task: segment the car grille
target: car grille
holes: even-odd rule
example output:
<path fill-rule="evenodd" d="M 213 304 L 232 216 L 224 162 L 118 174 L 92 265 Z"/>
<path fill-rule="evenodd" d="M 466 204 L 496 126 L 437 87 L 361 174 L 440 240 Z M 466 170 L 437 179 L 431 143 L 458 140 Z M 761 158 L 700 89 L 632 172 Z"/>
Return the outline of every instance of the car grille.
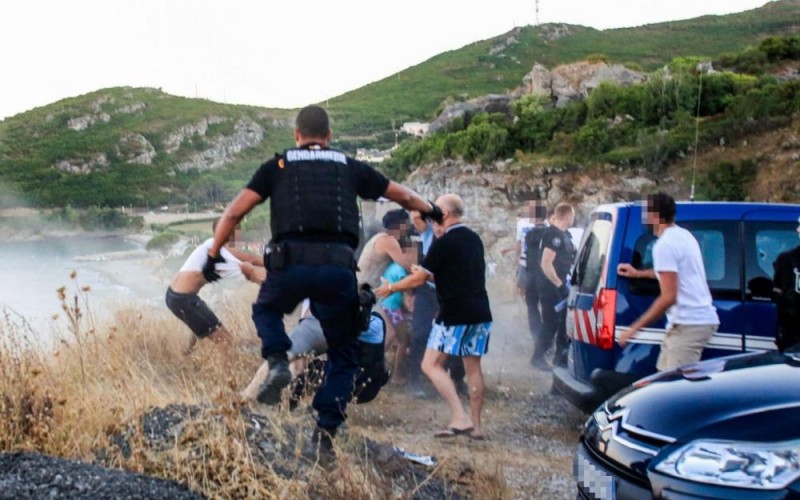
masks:
<path fill-rule="evenodd" d="M 647 487 L 648 483 L 646 468 L 651 459 L 656 456 L 662 447 L 674 441 L 671 437 L 658 435 L 626 424 L 627 410 L 623 409 L 613 411 L 605 405 L 594 413 L 586 425 L 583 437 L 584 443 L 597 460 L 616 473 L 630 481 Z"/>

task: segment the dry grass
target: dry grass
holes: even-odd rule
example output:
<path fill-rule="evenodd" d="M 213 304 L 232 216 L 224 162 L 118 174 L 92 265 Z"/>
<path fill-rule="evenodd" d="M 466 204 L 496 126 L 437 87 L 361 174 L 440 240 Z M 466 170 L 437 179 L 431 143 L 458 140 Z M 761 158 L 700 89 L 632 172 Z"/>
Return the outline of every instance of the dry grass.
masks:
<path fill-rule="evenodd" d="M 262 497 L 267 498 L 385 498 L 413 496 L 413 490 L 398 489 L 390 471 L 378 469 L 373 461 L 363 459 L 370 452 L 363 436 L 355 426 L 337 442 L 339 458 L 334 473 L 313 466 L 296 475 L 277 474 L 270 464 L 255 459 L 246 438 L 246 427 L 237 390 L 244 388 L 260 362 L 257 340 L 249 316 L 250 297 L 238 297 L 218 312 L 235 336 L 235 346 L 226 358 L 210 342 L 200 342 L 192 356 L 180 355 L 190 331 L 164 308 L 121 308 L 109 324 L 96 324 L 91 313 L 89 288 L 82 288 L 74 273 L 70 285 L 58 291 L 62 306 L 55 350 L 36 349 L 40 332 L 34 332 L 25 321 L 8 312 L 0 320 L 0 451 L 32 450 L 61 457 L 103 462 L 130 470 L 176 480 L 212 498 Z M 202 409 L 201 414 L 185 423 L 179 442 L 164 451 L 154 450 L 141 436 L 142 417 L 149 409 L 176 404 L 192 405 Z M 304 439 L 314 424 L 308 412 L 254 408 L 262 411 L 278 446 L 292 446 L 299 461 Z M 455 462 L 444 461 L 432 475 L 458 483 L 497 484 L 498 479 Z M 130 453 L 114 453 L 113 440 L 128 432 Z M 499 497 L 496 490 L 476 493 L 481 498 Z"/>

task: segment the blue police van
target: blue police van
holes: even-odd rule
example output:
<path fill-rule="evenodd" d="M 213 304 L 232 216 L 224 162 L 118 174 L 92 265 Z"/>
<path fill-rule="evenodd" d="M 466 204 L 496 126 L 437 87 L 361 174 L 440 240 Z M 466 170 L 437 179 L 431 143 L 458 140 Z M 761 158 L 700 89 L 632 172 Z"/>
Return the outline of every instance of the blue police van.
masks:
<path fill-rule="evenodd" d="M 580 244 L 572 273 L 572 289 L 568 300 L 567 333 L 571 340 L 567 357 L 567 366 L 553 368 L 554 387 L 574 404 L 585 411 L 590 411 L 618 390 L 633 381 L 653 373 L 665 331 L 665 317 L 641 331 L 623 349 L 615 342 L 616 338 L 648 308 L 659 293 L 658 281 L 647 279 L 629 279 L 618 276 L 616 270 L 619 263 L 630 263 L 638 269 L 652 268 L 652 248 L 657 238 L 642 224 L 642 203 L 620 203 L 598 206 L 592 213 Z M 677 204 L 676 223 L 690 231 L 698 241 L 703 255 L 707 279 L 721 325 L 703 352 L 703 359 L 751 351 L 775 350 L 776 312 L 771 300 L 773 264 L 778 254 L 800 245 L 796 231 L 800 205 L 718 202 L 682 202 Z"/>

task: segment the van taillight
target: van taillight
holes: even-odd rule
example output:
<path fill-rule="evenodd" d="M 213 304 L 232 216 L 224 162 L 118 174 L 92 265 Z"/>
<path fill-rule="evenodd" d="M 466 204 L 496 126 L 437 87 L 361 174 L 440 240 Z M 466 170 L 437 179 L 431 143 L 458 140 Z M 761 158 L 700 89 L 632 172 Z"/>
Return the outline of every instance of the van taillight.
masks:
<path fill-rule="evenodd" d="M 616 303 L 617 294 L 615 289 L 602 289 L 599 294 L 597 299 L 598 321 L 598 326 L 596 338 L 596 346 L 602 349 L 612 349 L 614 341 L 615 325 Z"/>

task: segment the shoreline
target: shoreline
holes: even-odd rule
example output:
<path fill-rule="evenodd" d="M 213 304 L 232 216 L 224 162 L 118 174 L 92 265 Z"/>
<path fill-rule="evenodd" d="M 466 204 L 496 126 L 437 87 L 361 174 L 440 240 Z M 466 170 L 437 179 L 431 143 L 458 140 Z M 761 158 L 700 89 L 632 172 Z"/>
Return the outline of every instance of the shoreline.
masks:
<path fill-rule="evenodd" d="M 154 235 L 150 229 L 151 224 L 157 224 L 170 225 L 183 222 L 202 221 L 210 221 L 221 214 L 156 212 L 140 214 L 144 221 L 144 229 L 140 232 L 125 229 L 92 231 L 84 228 L 73 228 L 60 226 L 54 223 L 40 218 L 48 214 L 48 209 L 0 209 L 0 238 L 8 242 L 30 242 L 51 239 L 60 239 L 71 238 L 85 235 L 98 238 L 113 237 L 124 238 L 144 246 Z"/>
<path fill-rule="evenodd" d="M 50 230 L 46 229 L 28 230 L 8 230 L 10 228 L 0 227 L 0 237 L 7 242 L 18 242 L 20 243 L 73 238 L 83 236 L 94 238 L 122 238 L 144 246 L 154 236 L 151 234 L 122 231 L 88 231 L 84 229 L 56 229 Z"/>

